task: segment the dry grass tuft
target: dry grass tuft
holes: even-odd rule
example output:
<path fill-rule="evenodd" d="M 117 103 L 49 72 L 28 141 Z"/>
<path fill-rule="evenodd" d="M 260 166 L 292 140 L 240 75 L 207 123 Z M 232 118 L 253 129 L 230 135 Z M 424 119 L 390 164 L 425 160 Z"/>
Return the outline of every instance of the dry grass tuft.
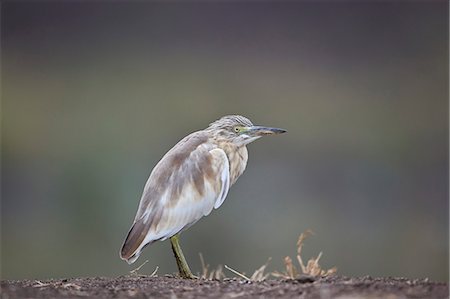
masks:
<path fill-rule="evenodd" d="M 211 280 L 215 279 L 220 280 L 227 278 L 223 270 L 225 268 L 237 276 L 247 281 L 257 282 L 266 280 L 271 275 L 278 278 L 289 279 L 296 279 L 304 275 L 316 277 L 321 276 L 329 276 L 334 274 L 338 271 L 336 267 L 326 270 L 322 269 L 319 263 L 322 253 L 321 251 L 318 256 L 314 258 L 310 258 L 305 265 L 301 256 L 303 246 L 306 238 L 314 234 L 310 229 L 300 234 L 297 243 L 297 260 L 299 265 L 299 269 L 295 266 L 292 259 L 288 256 L 284 257 L 285 271 L 281 272 L 276 271 L 274 272 L 265 273 L 271 259 L 270 257 L 266 263 L 256 270 L 254 272 L 251 276 L 248 276 L 244 273 L 238 271 L 226 265 L 219 265 L 216 269 L 212 270 L 209 269 L 209 264 L 206 264 L 204 260 L 203 255 L 199 253 L 202 269 L 202 274 L 198 276 L 202 279 Z"/>
<path fill-rule="evenodd" d="M 225 274 L 224 274 L 222 265 L 218 265 L 216 269 L 209 271 L 209 264 L 206 264 L 203 257 L 202 253 L 199 253 L 202 269 L 202 273 L 200 276 L 201 279 L 211 280 L 215 279 L 220 280 L 226 278 Z"/>
<path fill-rule="evenodd" d="M 272 273 L 264 273 L 271 259 L 270 257 L 266 263 L 256 270 L 254 272 L 250 277 L 246 276 L 245 274 L 233 269 L 227 265 L 221 266 L 223 265 L 218 265 L 216 269 L 211 271 L 209 269 L 209 264 L 206 264 L 204 260 L 203 255 L 199 253 L 200 260 L 202 268 L 202 273 L 198 276 L 202 279 L 211 280 L 215 279 L 220 280 L 227 278 L 222 268 L 224 268 L 230 271 L 239 277 L 245 280 L 250 281 L 262 281 L 268 278 Z"/>
<path fill-rule="evenodd" d="M 326 270 L 322 269 L 320 265 L 319 266 L 319 261 L 322 255 L 321 251 L 316 258 L 309 259 L 305 267 L 305 265 L 301 256 L 301 253 L 305 239 L 310 236 L 314 234 L 311 230 L 308 230 L 302 233 L 301 233 L 297 242 L 297 260 L 300 266 L 301 274 L 299 272 L 297 268 L 293 263 L 291 258 L 288 256 L 284 258 L 284 262 L 286 270 L 284 272 L 280 272 L 276 271 L 272 273 L 272 276 L 285 279 L 297 279 L 300 275 L 319 276 L 329 276 L 334 274 L 338 271 L 336 267 Z"/>

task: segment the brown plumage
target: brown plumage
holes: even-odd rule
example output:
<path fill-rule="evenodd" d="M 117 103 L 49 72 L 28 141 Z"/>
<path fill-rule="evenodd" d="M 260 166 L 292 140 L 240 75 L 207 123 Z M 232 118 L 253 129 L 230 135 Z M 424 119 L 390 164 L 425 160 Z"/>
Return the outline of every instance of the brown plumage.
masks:
<path fill-rule="evenodd" d="M 254 126 L 246 117 L 235 115 L 223 117 L 210 124 L 208 128 L 188 135 L 175 145 L 157 164 L 151 173 L 143 192 L 135 219 L 122 247 L 120 257 L 130 263 L 136 260 L 145 246 L 157 240 L 164 240 L 176 235 L 210 213 L 213 208 L 218 208 L 224 201 L 230 186 L 234 184 L 245 169 L 248 157 L 246 145 L 264 135 L 283 133 L 282 129 Z"/>

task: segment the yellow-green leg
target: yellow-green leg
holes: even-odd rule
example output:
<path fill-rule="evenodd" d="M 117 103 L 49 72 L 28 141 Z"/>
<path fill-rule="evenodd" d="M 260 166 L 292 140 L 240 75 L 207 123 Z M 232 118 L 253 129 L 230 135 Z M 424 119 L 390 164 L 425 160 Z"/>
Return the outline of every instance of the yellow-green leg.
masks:
<path fill-rule="evenodd" d="M 173 252 L 176 260 L 179 271 L 179 273 L 182 278 L 189 279 L 194 279 L 196 278 L 192 273 L 186 261 L 179 243 L 179 235 L 177 234 L 170 238 L 171 243 Z"/>

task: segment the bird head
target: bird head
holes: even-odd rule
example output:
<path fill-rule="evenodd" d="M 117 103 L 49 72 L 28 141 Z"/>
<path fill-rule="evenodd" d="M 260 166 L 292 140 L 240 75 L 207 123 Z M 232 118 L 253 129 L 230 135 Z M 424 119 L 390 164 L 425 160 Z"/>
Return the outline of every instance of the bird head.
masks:
<path fill-rule="evenodd" d="M 253 125 L 251 121 L 247 118 L 239 115 L 229 115 L 221 118 L 210 124 L 206 130 L 211 132 L 214 138 L 218 140 L 224 140 L 228 142 L 231 142 L 239 146 L 242 146 L 250 143 L 263 136 L 268 135 L 280 134 L 287 131 L 283 129 L 263 126 L 257 126 Z"/>

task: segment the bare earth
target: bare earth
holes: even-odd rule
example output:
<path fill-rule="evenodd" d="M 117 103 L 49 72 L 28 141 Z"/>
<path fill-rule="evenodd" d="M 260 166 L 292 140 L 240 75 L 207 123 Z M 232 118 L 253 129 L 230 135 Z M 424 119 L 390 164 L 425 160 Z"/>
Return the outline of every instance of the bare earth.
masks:
<path fill-rule="evenodd" d="M 411 280 L 403 278 L 374 278 L 368 277 L 354 278 L 335 276 L 320 278 L 305 277 L 295 280 L 275 280 L 269 279 L 262 282 L 251 282 L 239 279 L 209 280 L 184 280 L 171 276 L 158 277 L 142 276 L 124 276 L 116 278 L 107 278 L 103 277 L 89 278 L 57 279 L 42 281 L 32 280 L 10 281 L 1 281 L 1 298 L 172 298 L 306 298 L 316 299 L 333 298 L 343 299 L 370 298 L 387 298 L 391 299 L 402 298 L 431 298 L 435 299 L 444 298 L 449 298 L 449 287 L 447 283 L 430 282 L 426 279 Z"/>

